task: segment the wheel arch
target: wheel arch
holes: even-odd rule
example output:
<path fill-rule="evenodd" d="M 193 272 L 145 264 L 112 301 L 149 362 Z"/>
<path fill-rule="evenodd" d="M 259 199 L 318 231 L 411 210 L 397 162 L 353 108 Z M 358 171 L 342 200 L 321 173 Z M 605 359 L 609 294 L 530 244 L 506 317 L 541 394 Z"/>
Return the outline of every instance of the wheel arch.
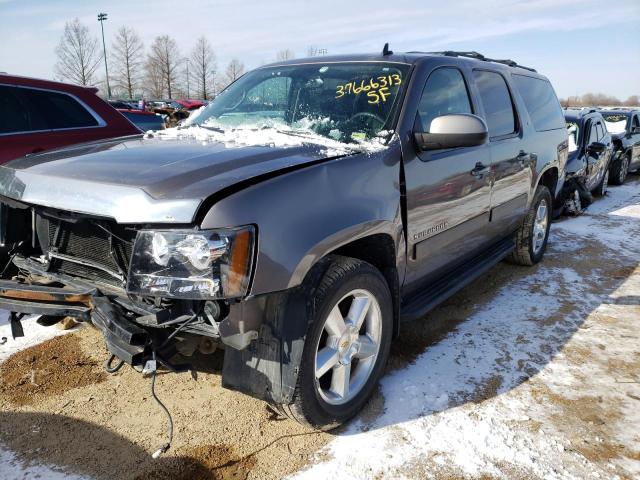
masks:
<path fill-rule="evenodd" d="M 533 192 L 535 195 L 535 191 L 539 185 L 543 185 L 547 187 L 551 193 L 554 203 L 556 200 L 558 195 L 559 185 L 559 172 L 557 167 L 552 165 L 543 170 L 539 176 Z"/>

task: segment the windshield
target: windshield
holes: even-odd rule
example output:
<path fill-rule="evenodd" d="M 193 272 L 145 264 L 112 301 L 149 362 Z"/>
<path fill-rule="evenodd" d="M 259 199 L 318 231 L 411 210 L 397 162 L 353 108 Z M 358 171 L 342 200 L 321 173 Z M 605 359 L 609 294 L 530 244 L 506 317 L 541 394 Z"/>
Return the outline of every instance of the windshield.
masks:
<path fill-rule="evenodd" d="M 626 128 L 627 119 L 628 117 L 626 115 L 617 113 L 615 114 L 610 114 L 602 113 L 606 124 L 607 130 L 611 133 L 615 134 L 620 133 L 624 133 Z"/>
<path fill-rule="evenodd" d="M 200 113 L 194 123 L 202 127 L 222 130 L 275 128 L 290 132 L 310 133 L 345 143 L 355 143 L 386 135 L 394 128 L 394 118 L 406 80 L 409 65 L 392 63 L 372 62 L 368 63 L 346 63 L 308 64 L 261 68 L 248 73 L 227 88 Z"/>

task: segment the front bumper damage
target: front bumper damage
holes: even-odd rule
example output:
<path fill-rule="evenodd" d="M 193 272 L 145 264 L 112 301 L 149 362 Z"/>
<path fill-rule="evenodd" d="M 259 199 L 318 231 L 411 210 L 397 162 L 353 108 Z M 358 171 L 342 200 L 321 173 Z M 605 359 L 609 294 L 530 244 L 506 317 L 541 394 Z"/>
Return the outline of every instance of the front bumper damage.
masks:
<path fill-rule="evenodd" d="M 556 200 L 555 209 L 555 216 L 565 215 L 572 216 L 580 215 L 586 207 L 590 205 L 593 201 L 593 197 L 586 185 L 586 178 L 581 175 L 574 175 L 568 174 L 561 190 Z"/>
<path fill-rule="evenodd" d="M 145 310 L 124 297 L 111 296 L 102 292 L 88 282 L 64 274 L 49 272 L 36 261 L 17 256 L 12 261 L 21 273 L 28 273 L 28 282 L 24 278 L 0 279 L 0 308 L 19 315 L 32 314 L 53 317 L 71 317 L 79 321 L 90 323 L 102 332 L 108 349 L 113 355 L 134 366 L 142 365 L 151 355 L 151 351 L 163 342 L 169 332 L 174 331 L 175 327 L 195 314 L 187 309 L 153 309 Z M 222 321 L 199 325 L 196 321 L 184 329 L 185 333 L 204 333 L 234 349 L 242 350 L 257 338 L 260 318 L 254 317 L 249 319 L 237 313 L 245 313 L 245 309 L 232 304 L 228 315 Z"/>
<path fill-rule="evenodd" d="M 0 280 L 0 308 L 12 312 L 12 319 L 28 313 L 53 317 L 69 317 L 92 324 L 102 332 L 106 346 L 112 355 L 134 367 L 143 367 L 149 359 L 157 358 L 166 366 L 173 366 L 166 360 L 176 353 L 176 343 L 165 344 L 167 339 L 189 312 L 181 311 L 142 311 L 129 302 L 127 298 L 112 296 L 84 280 L 61 273 L 48 272 L 43 265 L 32 259 L 14 257 L 13 262 L 19 271 L 29 275 L 29 282 L 15 278 Z M 236 390 L 273 404 L 291 403 L 296 384 L 310 316 L 302 287 L 289 290 L 245 299 L 230 305 L 225 317 L 215 324 L 197 327 L 207 327 L 225 348 L 222 372 L 222 386 Z M 190 333 L 189 326 L 181 332 Z M 198 334 L 198 329 L 190 332 Z"/>

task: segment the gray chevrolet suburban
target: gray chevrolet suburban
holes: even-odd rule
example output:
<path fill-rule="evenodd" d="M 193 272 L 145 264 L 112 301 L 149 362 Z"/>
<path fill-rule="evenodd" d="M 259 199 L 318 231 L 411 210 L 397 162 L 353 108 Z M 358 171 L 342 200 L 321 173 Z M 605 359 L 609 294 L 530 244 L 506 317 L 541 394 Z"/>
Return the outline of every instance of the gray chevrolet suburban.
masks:
<path fill-rule="evenodd" d="M 550 82 L 541 75 L 510 60 L 493 60 L 474 52 L 392 53 L 386 46 L 382 54 L 324 57 L 290 61 L 261 67 L 242 76 L 184 126 L 150 134 L 98 142 L 25 157 L 0 167 L 0 239 L 8 258 L 0 282 L 0 307 L 9 311 L 14 334 L 22 334 L 21 317 L 38 313 L 46 324 L 68 316 L 100 328 L 111 355 L 107 366 L 112 371 L 124 362 L 138 367 L 175 369 L 224 347 L 223 386 L 265 400 L 282 414 L 317 428 L 333 428 L 356 414 L 372 394 L 403 321 L 421 319 L 436 305 L 503 259 L 527 266 L 540 262 L 546 249 L 553 203 L 562 186 L 569 141 L 562 112 Z"/>

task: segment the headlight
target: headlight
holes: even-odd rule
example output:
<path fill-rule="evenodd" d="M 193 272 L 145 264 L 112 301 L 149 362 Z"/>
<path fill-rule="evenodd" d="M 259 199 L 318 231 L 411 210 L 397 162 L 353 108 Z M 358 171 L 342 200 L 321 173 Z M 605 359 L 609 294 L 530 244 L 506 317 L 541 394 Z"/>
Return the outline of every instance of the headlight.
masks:
<path fill-rule="evenodd" d="M 200 231 L 164 230 L 149 230 L 139 231 L 135 242 L 128 279 L 127 290 L 130 294 L 189 299 L 212 299 L 235 298 L 244 296 L 247 292 L 252 267 L 255 237 L 255 232 L 252 226 L 238 228 Z"/>

